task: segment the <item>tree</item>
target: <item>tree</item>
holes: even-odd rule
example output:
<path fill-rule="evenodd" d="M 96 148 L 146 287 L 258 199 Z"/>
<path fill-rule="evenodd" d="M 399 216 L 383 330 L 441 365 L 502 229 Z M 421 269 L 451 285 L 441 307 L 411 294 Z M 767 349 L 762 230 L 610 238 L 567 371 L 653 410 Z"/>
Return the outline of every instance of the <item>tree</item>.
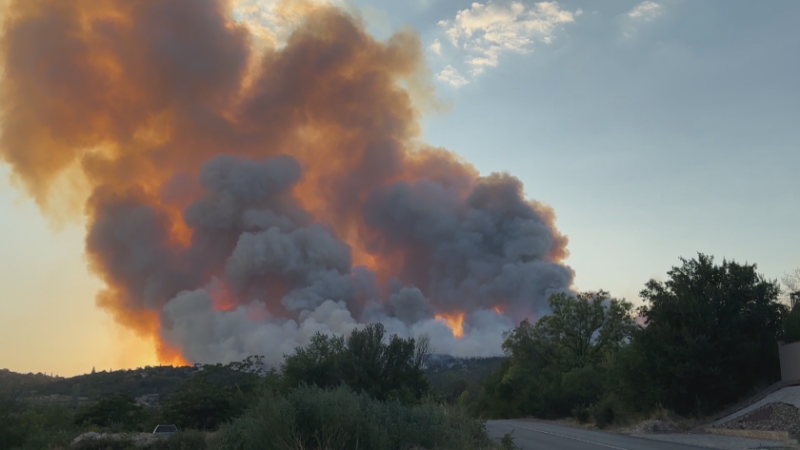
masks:
<path fill-rule="evenodd" d="M 314 385 L 323 388 L 330 388 L 344 384 L 357 392 L 364 392 L 379 400 L 397 399 L 412 402 L 422 398 L 429 388 L 423 369 L 430 352 L 428 337 L 402 339 L 395 335 L 387 337 L 383 324 L 371 324 L 362 329 L 353 331 L 346 339 L 340 336 L 330 336 L 317 333 L 308 345 L 297 349 L 293 355 L 287 355 L 281 368 L 286 388 L 293 389 L 303 384 Z"/>
<path fill-rule="evenodd" d="M 311 342 L 306 346 L 298 347 L 293 355 L 287 355 L 281 367 L 284 383 L 289 388 L 295 388 L 302 384 L 315 385 L 321 388 L 330 388 L 335 387 L 342 383 L 341 360 L 346 350 L 344 337 L 324 335 L 318 332 L 311 338 Z"/>
<path fill-rule="evenodd" d="M 646 303 L 640 309 L 640 315 L 645 318 L 645 327 L 635 334 L 628 358 L 627 374 L 629 391 L 644 401 L 643 408 L 658 403 L 684 414 L 711 411 L 737 399 L 760 382 L 771 382 L 779 378 L 777 343 L 782 331 L 781 317 L 785 307 L 778 302 L 780 290 L 776 281 L 768 281 L 756 271 L 757 266 L 724 260 L 721 265 L 714 264 L 713 257 L 699 254 L 697 259 L 688 260 L 681 258 L 682 266 L 670 269 L 667 282 L 650 280 L 639 295 Z"/>
<path fill-rule="evenodd" d="M 215 430 L 222 424 L 242 414 L 248 405 L 248 399 L 257 389 L 261 382 L 263 376 L 267 375 L 262 356 L 251 356 L 240 362 L 235 362 L 225 365 L 219 364 L 202 366 L 201 370 L 190 379 L 184 382 L 178 390 L 168 398 L 162 408 L 161 415 L 164 420 L 184 429 L 207 430 Z"/>
<path fill-rule="evenodd" d="M 135 399 L 129 394 L 110 394 L 101 397 L 96 403 L 83 408 L 77 413 L 74 420 L 75 424 L 81 426 L 90 425 L 94 425 L 105 428 L 110 427 L 118 427 L 125 430 L 142 430 L 141 426 L 145 419 L 146 413 L 143 407 L 136 403 Z"/>
<path fill-rule="evenodd" d="M 182 429 L 207 430 L 215 430 L 224 423 L 242 414 L 246 408 L 247 402 L 242 392 L 228 386 L 213 385 L 206 377 L 198 377 L 191 380 L 187 380 L 181 388 L 167 399 L 162 408 L 161 413 L 164 422 L 173 424 Z"/>
<path fill-rule="evenodd" d="M 594 293 L 580 293 L 574 296 L 562 293 L 551 296 L 548 301 L 553 314 L 541 318 L 534 328 L 535 338 L 553 343 L 558 350 L 561 365 L 565 367 L 581 367 L 598 362 L 604 352 L 613 352 L 619 350 L 629 339 L 635 327 L 634 323 L 630 315 L 633 306 L 627 302 L 609 298 L 609 294 L 604 291 Z M 504 345 L 512 350 L 516 343 L 513 331 Z"/>
<path fill-rule="evenodd" d="M 478 401 L 478 409 L 485 415 L 491 417 L 504 417 L 531 415 L 547 418 L 569 415 L 574 408 L 597 402 L 606 389 L 606 360 L 613 357 L 629 340 L 636 327 L 631 315 L 632 305 L 624 301 L 610 298 L 607 292 L 601 291 L 596 293 L 556 294 L 549 298 L 552 315 L 543 317 L 533 326 L 527 319 L 504 337 L 503 349 L 509 357 L 488 380 Z"/>
<path fill-rule="evenodd" d="M 787 294 L 791 308 L 794 308 L 800 301 L 800 267 L 791 272 L 783 274 L 785 275 L 781 280 L 787 289 Z"/>

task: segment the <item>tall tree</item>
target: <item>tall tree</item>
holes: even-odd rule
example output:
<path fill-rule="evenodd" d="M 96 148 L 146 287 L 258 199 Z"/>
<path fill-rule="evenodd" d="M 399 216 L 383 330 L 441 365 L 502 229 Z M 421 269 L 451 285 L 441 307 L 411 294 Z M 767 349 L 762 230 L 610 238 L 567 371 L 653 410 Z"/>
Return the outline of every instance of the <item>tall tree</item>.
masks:
<path fill-rule="evenodd" d="M 478 407 L 487 416 L 503 417 L 519 415 L 532 415 L 542 417 L 562 416 L 570 413 L 574 407 L 597 402 L 606 389 L 605 360 L 614 355 L 628 342 L 636 327 L 631 315 L 632 305 L 626 301 L 610 298 L 607 292 L 601 291 L 596 293 L 588 292 L 575 295 L 557 294 L 549 298 L 552 314 L 541 318 L 534 326 L 527 319 L 505 336 L 503 348 L 509 357 L 487 382 L 478 402 Z"/>
<path fill-rule="evenodd" d="M 292 388 L 305 384 L 328 388 L 344 384 L 358 392 L 364 392 L 379 400 L 396 399 L 411 402 L 421 398 L 430 388 L 423 369 L 430 352 L 428 338 L 424 336 L 417 338 L 401 338 L 395 335 L 387 336 L 383 324 L 372 324 L 354 331 L 347 337 L 323 335 L 317 332 L 309 345 L 298 348 L 293 355 L 287 355 L 282 367 L 285 387 Z"/>
<path fill-rule="evenodd" d="M 629 369 L 630 387 L 651 404 L 658 402 L 681 413 L 707 412 L 737 399 L 760 382 L 775 381 L 779 375 L 777 344 L 782 332 L 781 317 L 785 308 L 778 300 L 780 291 L 777 281 L 769 281 L 759 274 L 755 264 L 742 264 L 725 260 L 718 266 L 712 257 L 700 253 L 696 259 L 681 259 L 683 265 L 670 269 L 667 282 L 650 280 L 639 294 L 646 304 L 640 308 L 640 315 L 646 319 L 645 327 L 635 336 L 631 354 L 639 356 Z"/>

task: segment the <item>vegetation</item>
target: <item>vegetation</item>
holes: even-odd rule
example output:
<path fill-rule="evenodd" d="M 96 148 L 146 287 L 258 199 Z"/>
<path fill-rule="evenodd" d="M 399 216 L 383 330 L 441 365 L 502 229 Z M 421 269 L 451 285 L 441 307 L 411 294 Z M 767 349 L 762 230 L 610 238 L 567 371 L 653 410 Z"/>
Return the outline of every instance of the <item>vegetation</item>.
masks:
<path fill-rule="evenodd" d="M 425 372 L 430 382 L 430 386 L 434 397 L 449 404 L 459 403 L 465 405 L 478 396 L 484 383 L 500 366 L 505 357 L 467 358 L 457 358 L 445 355 L 432 355 L 425 368 Z"/>
<path fill-rule="evenodd" d="M 143 424 L 146 418 L 146 412 L 144 408 L 136 403 L 135 399 L 131 396 L 126 394 L 111 394 L 103 397 L 97 402 L 81 409 L 75 415 L 74 422 L 76 425 L 89 427 L 94 426 L 102 428 L 117 428 L 125 430 L 130 430 L 143 431 Z"/>
<path fill-rule="evenodd" d="M 630 314 L 632 307 L 630 303 L 611 298 L 604 292 L 579 294 L 575 297 L 564 294 L 553 295 L 549 300 L 553 314 L 540 319 L 534 326 L 526 320 L 505 337 L 503 348 L 509 356 L 487 382 L 472 409 L 484 416 L 504 418 L 526 416 L 557 418 L 598 403 L 608 391 L 611 383 L 614 358 L 630 339 L 635 327 Z"/>
<path fill-rule="evenodd" d="M 524 416 L 551 418 L 571 416 L 580 422 L 592 421 L 602 427 L 659 409 L 665 409 L 684 415 L 700 416 L 730 404 L 762 385 L 779 380 L 778 343 L 785 335 L 800 338 L 800 310 L 788 308 L 779 301 L 780 290 L 776 281 L 765 280 L 756 270 L 756 266 L 727 261 L 715 265 L 712 257 L 701 254 L 695 259 L 682 259 L 682 265 L 669 271 L 667 282 L 650 280 L 640 294 L 645 305 L 638 309 L 641 325 L 633 321 L 631 304 L 610 298 L 606 292 L 551 296 L 550 302 L 553 314 L 532 325 L 525 321 L 505 337 L 504 348 L 509 357 L 485 384 L 479 397 L 468 407 L 482 417 L 498 418 Z"/>
<path fill-rule="evenodd" d="M 130 370 L 110 371 L 104 371 L 68 378 L 53 378 L 28 390 L 38 396 L 60 396 L 71 397 L 77 393 L 83 398 L 94 400 L 111 393 L 124 393 L 136 397 L 147 395 L 156 395 L 162 397 L 166 397 L 177 391 L 182 384 L 196 372 L 196 367 L 182 367 L 158 366 Z"/>
<path fill-rule="evenodd" d="M 34 450 L 68 445 L 77 435 L 87 431 L 123 433 L 149 431 L 159 423 L 173 423 L 182 431 L 173 438 L 155 441 L 145 445 L 133 435 L 118 434 L 97 439 L 84 439 L 71 448 L 86 450 L 144 448 L 154 450 L 204 449 L 208 445 L 217 449 L 279 448 L 284 449 L 348 449 L 353 448 L 398 449 L 416 445 L 421 448 L 474 449 L 491 446 L 482 421 L 469 417 L 464 409 L 435 399 L 442 397 L 432 394 L 424 368 L 429 356 L 427 339 L 406 339 L 386 335 L 384 327 L 377 323 L 355 331 L 346 338 L 317 334 L 308 345 L 287 356 L 280 370 L 266 371 L 262 359 L 255 357 L 227 365 L 207 365 L 171 373 L 180 376 L 162 377 L 170 392 L 157 408 L 152 409 L 139 404 L 131 392 L 163 391 L 163 386 L 151 385 L 146 390 L 138 383 L 122 383 L 109 393 L 106 381 L 121 374 L 94 373 L 80 378 L 81 382 L 93 395 L 93 401 L 74 411 L 64 406 L 50 406 L 47 411 L 60 413 L 47 421 L 34 417 L 30 394 L 40 394 L 42 386 L 10 400 L 0 412 L 0 427 L 0 448 Z M 133 376 L 122 370 L 125 380 L 143 380 L 151 377 L 134 372 Z M 215 439 L 206 443 L 206 431 L 214 431 Z M 180 384 L 172 384 L 175 378 L 181 378 Z"/>
<path fill-rule="evenodd" d="M 152 367 L 131 371 L 101 372 L 68 379 L 0 370 L 0 449 L 49 450 L 66 447 L 82 450 L 143 448 L 153 450 L 343 449 L 358 448 L 382 449 L 435 448 L 440 449 L 517 448 L 510 433 L 495 445 L 487 437 L 484 419 L 530 416 L 551 419 L 568 417 L 603 428 L 639 417 L 699 416 L 722 408 L 779 377 L 777 343 L 800 341 L 800 305 L 782 294 L 777 281 L 765 280 L 754 265 L 725 261 L 718 265 L 710 256 L 701 255 L 669 270 L 666 282 L 649 281 L 639 295 L 644 302 L 640 309 L 603 291 L 552 295 L 549 300 L 552 313 L 534 324 L 525 320 L 504 336 L 505 357 L 462 359 L 430 354 L 427 339 L 406 339 L 387 335 L 382 324 L 370 325 L 345 337 L 317 334 L 306 347 L 297 348 L 278 370 L 267 370 L 258 356 L 234 363 L 180 368 Z M 133 435 L 113 435 L 69 445 L 77 435 L 90 431 L 117 433 L 148 432 L 159 423 L 173 423 L 182 431 L 176 436 L 143 444 Z M 140 401 L 148 395 L 158 399 L 154 404 Z M 53 396 L 68 402 L 45 402 Z M 791 289 L 792 278 L 783 281 Z"/>
<path fill-rule="evenodd" d="M 399 400 L 379 401 L 364 391 L 358 393 L 343 385 L 333 389 L 323 389 L 318 387 L 302 386 L 285 395 L 270 391 L 264 392 L 253 407 L 242 416 L 220 430 L 213 441 L 211 448 L 221 450 L 284 450 L 294 449 L 345 450 L 361 448 L 379 450 L 409 449 L 414 448 L 465 450 L 491 447 L 491 443 L 486 435 L 484 423 L 469 416 L 462 409 L 427 401 L 412 405 L 405 404 Z"/>
<path fill-rule="evenodd" d="M 264 367 L 262 358 L 252 357 L 243 361 L 224 366 L 220 364 L 203 366 L 203 370 L 182 384 L 179 389 L 166 400 L 159 414 L 160 421 L 176 425 L 181 429 L 188 429 L 214 431 L 226 421 L 243 413 L 248 404 L 248 396 L 253 395 L 261 383 Z"/>
<path fill-rule="evenodd" d="M 412 403 L 422 398 L 429 391 L 429 384 L 423 370 L 429 354 L 429 345 L 427 339 L 404 339 L 395 335 L 386 339 L 385 328 L 381 323 L 353 331 L 346 340 L 342 337 L 334 337 L 317 333 L 308 346 L 298 348 L 294 354 L 286 358 L 282 368 L 284 386 L 289 389 L 296 388 L 306 384 L 326 388 L 344 385 L 359 393 L 365 393 L 378 400 L 399 400 L 405 403 Z"/>

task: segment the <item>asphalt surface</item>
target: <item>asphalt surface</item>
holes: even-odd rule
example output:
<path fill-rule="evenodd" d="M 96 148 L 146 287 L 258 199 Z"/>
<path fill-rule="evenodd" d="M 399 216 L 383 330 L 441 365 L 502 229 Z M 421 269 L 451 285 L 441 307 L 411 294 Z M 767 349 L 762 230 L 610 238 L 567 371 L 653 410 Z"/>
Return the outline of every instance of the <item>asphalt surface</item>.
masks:
<path fill-rule="evenodd" d="M 504 420 L 502 421 L 487 421 L 487 428 L 491 437 L 499 439 L 506 433 L 513 430 L 513 435 L 516 445 L 524 450 L 670 450 L 695 450 L 709 448 L 679 443 L 665 442 L 630 436 L 575 428 L 556 424 L 519 420 Z"/>

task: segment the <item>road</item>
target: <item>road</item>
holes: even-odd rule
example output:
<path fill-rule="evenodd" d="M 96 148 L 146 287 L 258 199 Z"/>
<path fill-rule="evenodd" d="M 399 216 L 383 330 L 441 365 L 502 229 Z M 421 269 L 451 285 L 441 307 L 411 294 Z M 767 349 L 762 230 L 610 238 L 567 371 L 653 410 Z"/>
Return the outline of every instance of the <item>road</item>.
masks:
<path fill-rule="evenodd" d="M 659 441 L 623 435 L 587 430 L 554 424 L 521 420 L 504 420 L 502 421 L 487 421 L 487 428 L 491 437 L 498 439 L 508 432 L 514 430 L 514 435 L 516 445 L 524 450 L 669 450 L 697 450 L 705 448 L 691 445 Z"/>

